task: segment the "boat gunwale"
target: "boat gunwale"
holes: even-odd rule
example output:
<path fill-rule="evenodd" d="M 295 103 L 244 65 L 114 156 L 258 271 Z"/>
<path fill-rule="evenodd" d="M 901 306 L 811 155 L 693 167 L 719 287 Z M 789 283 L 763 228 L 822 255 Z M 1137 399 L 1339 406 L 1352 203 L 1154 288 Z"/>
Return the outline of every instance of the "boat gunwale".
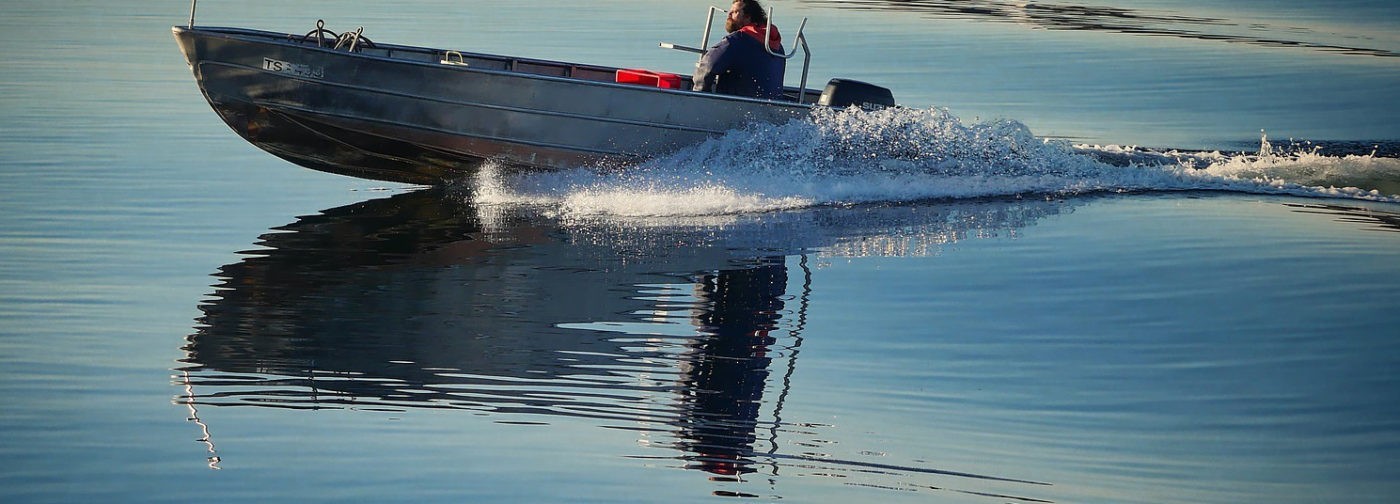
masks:
<path fill-rule="evenodd" d="M 614 118 L 511 106 L 472 101 L 462 101 L 364 86 L 355 84 L 288 75 L 283 78 L 312 84 L 439 103 L 449 105 L 479 108 L 592 121 L 706 134 L 721 134 L 725 131 L 662 123 Z M 222 61 L 201 61 L 199 65 L 204 65 L 249 70 L 261 70 L 257 67 Z M 438 131 L 444 133 L 460 133 L 453 131 L 419 127 L 408 124 L 369 118 L 357 118 L 389 124 L 398 124 L 431 131 Z M 267 104 L 285 108 L 297 109 L 298 107 L 270 100 Z M 346 119 L 356 118 L 349 116 L 339 116 Z M 517 72 L 511 76 L 520 76 Z M 258 105 L 264 103 L 249 102 Z"/>

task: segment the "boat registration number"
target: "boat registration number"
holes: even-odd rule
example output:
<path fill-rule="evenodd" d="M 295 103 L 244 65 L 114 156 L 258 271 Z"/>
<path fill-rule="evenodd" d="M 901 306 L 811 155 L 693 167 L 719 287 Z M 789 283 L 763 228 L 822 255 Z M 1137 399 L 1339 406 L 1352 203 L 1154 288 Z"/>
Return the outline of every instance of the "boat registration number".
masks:
<path fill-rule="evenodd" d="M 263 69 L 267 71 L 290 74 L 301 77 L 316 78 L 324 78 L 324 67 L 313 67 L 309 65 L 294 63 L 268 58 L 263 58 Z"/>

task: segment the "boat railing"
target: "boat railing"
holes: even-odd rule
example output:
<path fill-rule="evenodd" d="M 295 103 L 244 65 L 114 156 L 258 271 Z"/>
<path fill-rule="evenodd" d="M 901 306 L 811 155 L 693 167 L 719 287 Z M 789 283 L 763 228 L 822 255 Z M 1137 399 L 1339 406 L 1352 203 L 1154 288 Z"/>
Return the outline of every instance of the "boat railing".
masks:
<path fill-rule="evenodd" d="M 788 60 L 792 59 L 797 53 L 800 47 L 804 55 L 803 67 L 797 95 L 797 103 L 802 103 L 805 96 L 811 57 L 811 52 L 804 35 L 805 25 L 809 19 L 804 17 L 794 38 L 794 48 L 786 54 L 772 50 L 767 43 L 762 44 L 764 48 L 770 55 Z M 700 54 L 701 61 L 709 49 L 709 42 L 712 31 L 714 15 L 718 12 L 728 14 L 728 9 L 715 6 L 709 6 L 707 12 L 707 19 L 705 23 L 701 43 L 698 48 L 663 42 L 659 47 L 696 53 Z M 767 24 L 764 34 L 771 33 L 774 10 L 770 6 L 767 18 Z"/>

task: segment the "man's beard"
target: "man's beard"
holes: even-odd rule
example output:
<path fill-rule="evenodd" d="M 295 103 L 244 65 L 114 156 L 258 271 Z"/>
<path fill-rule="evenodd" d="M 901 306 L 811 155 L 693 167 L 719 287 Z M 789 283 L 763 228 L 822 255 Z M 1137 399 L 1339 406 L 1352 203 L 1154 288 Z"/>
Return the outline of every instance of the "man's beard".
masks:
<path fill-rule="evenodd" d="M 727 33 L 732 33 L 742 28 L 742 25 L 738 21 L 731 18 L 726 20 L 725 28 Z"/>

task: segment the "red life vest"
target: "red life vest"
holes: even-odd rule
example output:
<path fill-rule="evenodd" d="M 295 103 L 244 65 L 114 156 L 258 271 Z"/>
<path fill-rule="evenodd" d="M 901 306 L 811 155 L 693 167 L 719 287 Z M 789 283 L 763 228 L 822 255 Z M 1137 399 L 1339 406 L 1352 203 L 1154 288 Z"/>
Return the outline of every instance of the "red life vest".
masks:
<path fill-rule="evenodd" d="M 765 42 L 764 41 L 763 31 L 769 26 L 766 23 L 762 24 L 754 23 L 742 27 L 739 31 L 748 35 L 761 43 Z M 768 47 L 773 51 L 778 52 L 782 51 L 781 44 L 781 36 L 778 30 L 777 26 L 771 26 L 767 39 Z"/>

